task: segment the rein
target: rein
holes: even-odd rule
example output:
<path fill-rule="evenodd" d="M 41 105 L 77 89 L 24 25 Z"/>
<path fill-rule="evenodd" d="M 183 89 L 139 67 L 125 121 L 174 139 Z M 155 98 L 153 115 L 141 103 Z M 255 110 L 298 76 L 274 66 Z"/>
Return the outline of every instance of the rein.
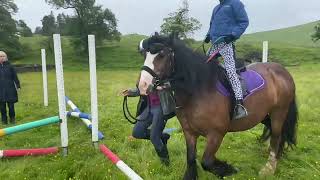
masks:
<path fill-rule="evenodd" d="M 136 124 L 139 121 L 143 121 L 147 120 L 147 118 L 143 119 L 138 119 L 130 113 L 128 106 L 128 96 L 125 96 L 123 100 L 123 113 L 124 117 L 128 120 L 128 122 L 132 124 Z"/>
<path fill-rule="evenodd" d="M 195 52 L 202 47 L 202 49 L 204 53 L 205 54 L 206 54 L 205 45 L 204 41 L 200 46 L 193 50 L 193 52 Z"/>

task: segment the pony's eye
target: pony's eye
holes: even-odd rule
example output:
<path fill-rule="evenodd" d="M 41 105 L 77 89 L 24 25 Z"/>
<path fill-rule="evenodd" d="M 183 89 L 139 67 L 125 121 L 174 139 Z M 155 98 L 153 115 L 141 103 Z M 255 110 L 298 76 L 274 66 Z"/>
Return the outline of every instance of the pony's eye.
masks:
<path fill-rule="evenodd" d="M 159 52 L 159 49 L 156 47 L 151 47 L 149 50 L 149 51 L 151 54 L 155 54 Z"/>
<path fill-rule="evenodd" d="M 166 55 L 164 50 L 161 50 L 159 53 L 160 58 L 161 57 L 164 57 Z"/>

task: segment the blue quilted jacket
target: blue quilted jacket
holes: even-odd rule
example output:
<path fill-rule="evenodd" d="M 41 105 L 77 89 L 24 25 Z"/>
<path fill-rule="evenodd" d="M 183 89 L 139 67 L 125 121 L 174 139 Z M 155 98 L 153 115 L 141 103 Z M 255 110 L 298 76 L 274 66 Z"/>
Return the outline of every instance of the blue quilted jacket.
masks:
<path fill-rule="evenodd" d="M 210 24 L 210 28 L 208 32 L 210 36 L 211 41 L 213 42 L 218 38 L 222 36 L 226 36 L 233 35 L 237 40 L 244 33 L 249 24 L 249 20 L 243 4 L 240 0 L 225 0 L 222 2 L 214 8 L 211 19 Z"/>

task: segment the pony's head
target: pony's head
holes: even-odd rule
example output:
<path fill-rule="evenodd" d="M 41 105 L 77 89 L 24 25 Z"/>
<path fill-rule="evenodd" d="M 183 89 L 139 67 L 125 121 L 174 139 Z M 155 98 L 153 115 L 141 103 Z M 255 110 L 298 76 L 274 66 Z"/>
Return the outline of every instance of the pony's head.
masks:
<path fill-rule="evenodd" d="M 144 53 L 145 60 L 142 69 L 139 84 L 140 93 L 146 95 L 149 87 L 157 81 L 161 81 L 166 79 L 170 77 L 174 70 L 174 55 L 173 46 L 175 38 L 175 35 L 165 36 L 161 36 L 157 34 L 149 38 L 141 41 L 139 47 L 139 51 Z"/>
<path fill-rule="evenodd" d="M 139 82 L 139 89 L 141 94 L 148 94 L 148 87 L 154 87 L 170 79 L 170 81 L 174 91 L 182 91 L 190 95 L 196 94 L 203 90 L 214 87 L 215 81 L 217 77 L 217 72 L 218 68 L 217 63 L 206 63 L 207 57 L 198 53 L 187 47 L 185 43 L 177 38 L 177 34 L 174 33 L 169 36 L 162 36 L 157 34 L 147 39 L 141 41 L 139 46 L 140 51 L 143 51 L 145 57 L 145 61 L 143 65 Z"/>

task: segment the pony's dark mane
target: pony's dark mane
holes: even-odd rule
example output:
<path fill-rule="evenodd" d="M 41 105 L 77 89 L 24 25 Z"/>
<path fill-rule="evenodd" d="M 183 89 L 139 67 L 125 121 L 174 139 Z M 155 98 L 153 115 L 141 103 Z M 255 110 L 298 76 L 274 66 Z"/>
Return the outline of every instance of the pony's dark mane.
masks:
<path fill-rule="evenodd" d="M 199 53 L 195 52 L 187 46 L 183 41 L 175 39 L 172 44 L 172 48 L 174 52 L 175 72 L 174 76 L 176 80 L 173 84 L 176 90 L 181 90 L 185 91 L 191 95 L 197 94 L 203 90 L 211 90 L 215 88 L 215 84 L 218 76 L 218 64 L 213 62 L 206 63 L 208 57 Z"/>

